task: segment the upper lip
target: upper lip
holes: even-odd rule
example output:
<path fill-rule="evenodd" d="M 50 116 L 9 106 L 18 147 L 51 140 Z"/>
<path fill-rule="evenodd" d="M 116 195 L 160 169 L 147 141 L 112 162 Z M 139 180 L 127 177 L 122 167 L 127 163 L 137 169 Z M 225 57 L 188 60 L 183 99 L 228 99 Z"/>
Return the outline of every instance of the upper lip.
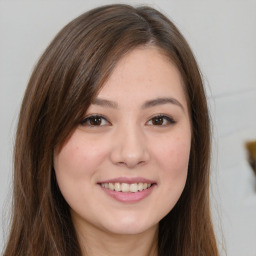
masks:
<path fill-rule="evenodd" d="M 118 177 L 116 178 L 105 180 L 98 182 L 98 184 L 107 183 L 128 183 L 126 184 L 140 183 L 155 184 L 156 182 L 152 180 L 141 177 Z"/>

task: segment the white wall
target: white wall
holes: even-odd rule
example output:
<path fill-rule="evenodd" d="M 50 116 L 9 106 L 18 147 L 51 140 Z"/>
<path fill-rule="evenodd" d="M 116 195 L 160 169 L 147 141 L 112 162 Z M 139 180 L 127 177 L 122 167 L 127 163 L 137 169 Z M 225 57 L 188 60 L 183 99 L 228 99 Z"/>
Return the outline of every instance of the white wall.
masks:
<path fill-rule="evenodd" d="M 256 21 L 256 2 L 247 0 L 227 0 L 223 1 L 199 0 L 190 1 L 180 0 L 130 1 L 121 1 L 127 3 L 148 3 L 161 10 L 173 19 L 188 40 L 194 51 L 199 63 L 206 82 L 212 113 L 214 128 L 214 138 L 212 172 L 212 201 L 215 223 L 219 239 L 222 239 L 220 230 L 223 229 L 227 255 L 232 256 L 256 256 L 256 178 L 246 162 L 244 142 L 251 139 L 256 139 Z M 56 33 L 69 21 L 83 12 L 98 5 L 119 2 L 98 0 L 90 1 L 44 1 L 0 1 L 0 136 L 0 252 L 6 233 L 11 193 L 12 149 L 17 118 L 22 97 L 34 64 L 44 49 Z"/>

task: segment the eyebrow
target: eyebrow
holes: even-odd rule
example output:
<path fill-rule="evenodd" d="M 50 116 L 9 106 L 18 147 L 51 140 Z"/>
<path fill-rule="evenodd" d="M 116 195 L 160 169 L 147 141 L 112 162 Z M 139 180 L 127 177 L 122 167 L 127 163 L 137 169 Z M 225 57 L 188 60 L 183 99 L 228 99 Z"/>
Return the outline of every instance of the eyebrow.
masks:
<path fill-rule="evenodd" d="M 142 109 L 144 109 L 156 106 L 167 104 L 172 104 L 180 107 L 184 112 L 185 110 L 183 106 L 177 99 L 170 97 L 164 97 L 162 98 L 158 98 L 151 100 L 147 101 L 142 105 Z M 103 107 L 107 107 L 116 109 L 118 108 L 118 104 L 116 102 L 100 98 L 96 98 L 92 103 L 93 105 L 97 105 Z"/>
<path fill-rule="evenodd" d="M 184 107 L 183 106 L 177 99 L 169 97 L 165 97 L 163 98 L 159 98 L 151 100 L 145 102 L 142 107 L 143 109 L 156 106 L 161 105 L 168 104 L 170 104 L 168 103 L 173 104 L 179 107 L 184 111 L 185 111 Z"/>
<path fill-rule="evenodd" d="M 118 104 L 115 102 L 104 99 L 98 98 L 96 98 L 92 103 L 93 105 L 97 105 L 99 106 L 113 108 L 117 109 L 118 108 Z"/>

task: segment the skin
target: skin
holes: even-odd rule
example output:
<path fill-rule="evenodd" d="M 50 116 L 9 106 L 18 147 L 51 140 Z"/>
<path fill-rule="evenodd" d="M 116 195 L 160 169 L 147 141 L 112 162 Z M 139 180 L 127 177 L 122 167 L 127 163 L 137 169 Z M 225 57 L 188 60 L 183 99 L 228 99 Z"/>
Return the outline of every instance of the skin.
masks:
<path fill-rule="evenodd" d="M 97 96 L 97 101 L 91 105 L 85 114 L 85 118 L 69 138 L 61 149 L 55 150 L 54 165 L 58 184 L 63 195 L 70 206 L 72 217 L 84 255 L 127 255 L 156 255 L 158 224 L 160 220 L 172 210 L 181 195 L 186 181 L 191 141 L 191 128 L 189 114 L 181 76 L 175 65 L 157 48 L 153 46 L 147 46 L 134 49 L 123 57 L 117 64 L 113 72 Z M 102 181 L 109 180 L 118 177 L 141 177 L 155 181 L 151 194 L 137 202 L 121 202 L 108 195 L 98 183 Z M 96 114 L 105 117 L 98 119 L 97 126 L 89 117 Z M 166 116 L 158 119 L 154 117 L 160 114 Z"/>

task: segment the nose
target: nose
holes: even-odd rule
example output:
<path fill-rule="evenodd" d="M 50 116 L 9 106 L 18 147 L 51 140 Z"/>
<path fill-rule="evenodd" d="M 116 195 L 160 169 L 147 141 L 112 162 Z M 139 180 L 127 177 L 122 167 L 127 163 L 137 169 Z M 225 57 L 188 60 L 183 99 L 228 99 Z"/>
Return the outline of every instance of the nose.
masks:
<path fill-rule="evenodd" d="M 150 160 L 150 155 L 147 144 L 146 139 L 143 133 L 139 128 L 134 125 L 134 127 L 119 128 L 113 137 L 113 146 L 111 152 L 111 161 L 117 165 L 121 165 L 125 166 L 130 169 L 135 168 L 138 166 L 146 164 Z"/>

